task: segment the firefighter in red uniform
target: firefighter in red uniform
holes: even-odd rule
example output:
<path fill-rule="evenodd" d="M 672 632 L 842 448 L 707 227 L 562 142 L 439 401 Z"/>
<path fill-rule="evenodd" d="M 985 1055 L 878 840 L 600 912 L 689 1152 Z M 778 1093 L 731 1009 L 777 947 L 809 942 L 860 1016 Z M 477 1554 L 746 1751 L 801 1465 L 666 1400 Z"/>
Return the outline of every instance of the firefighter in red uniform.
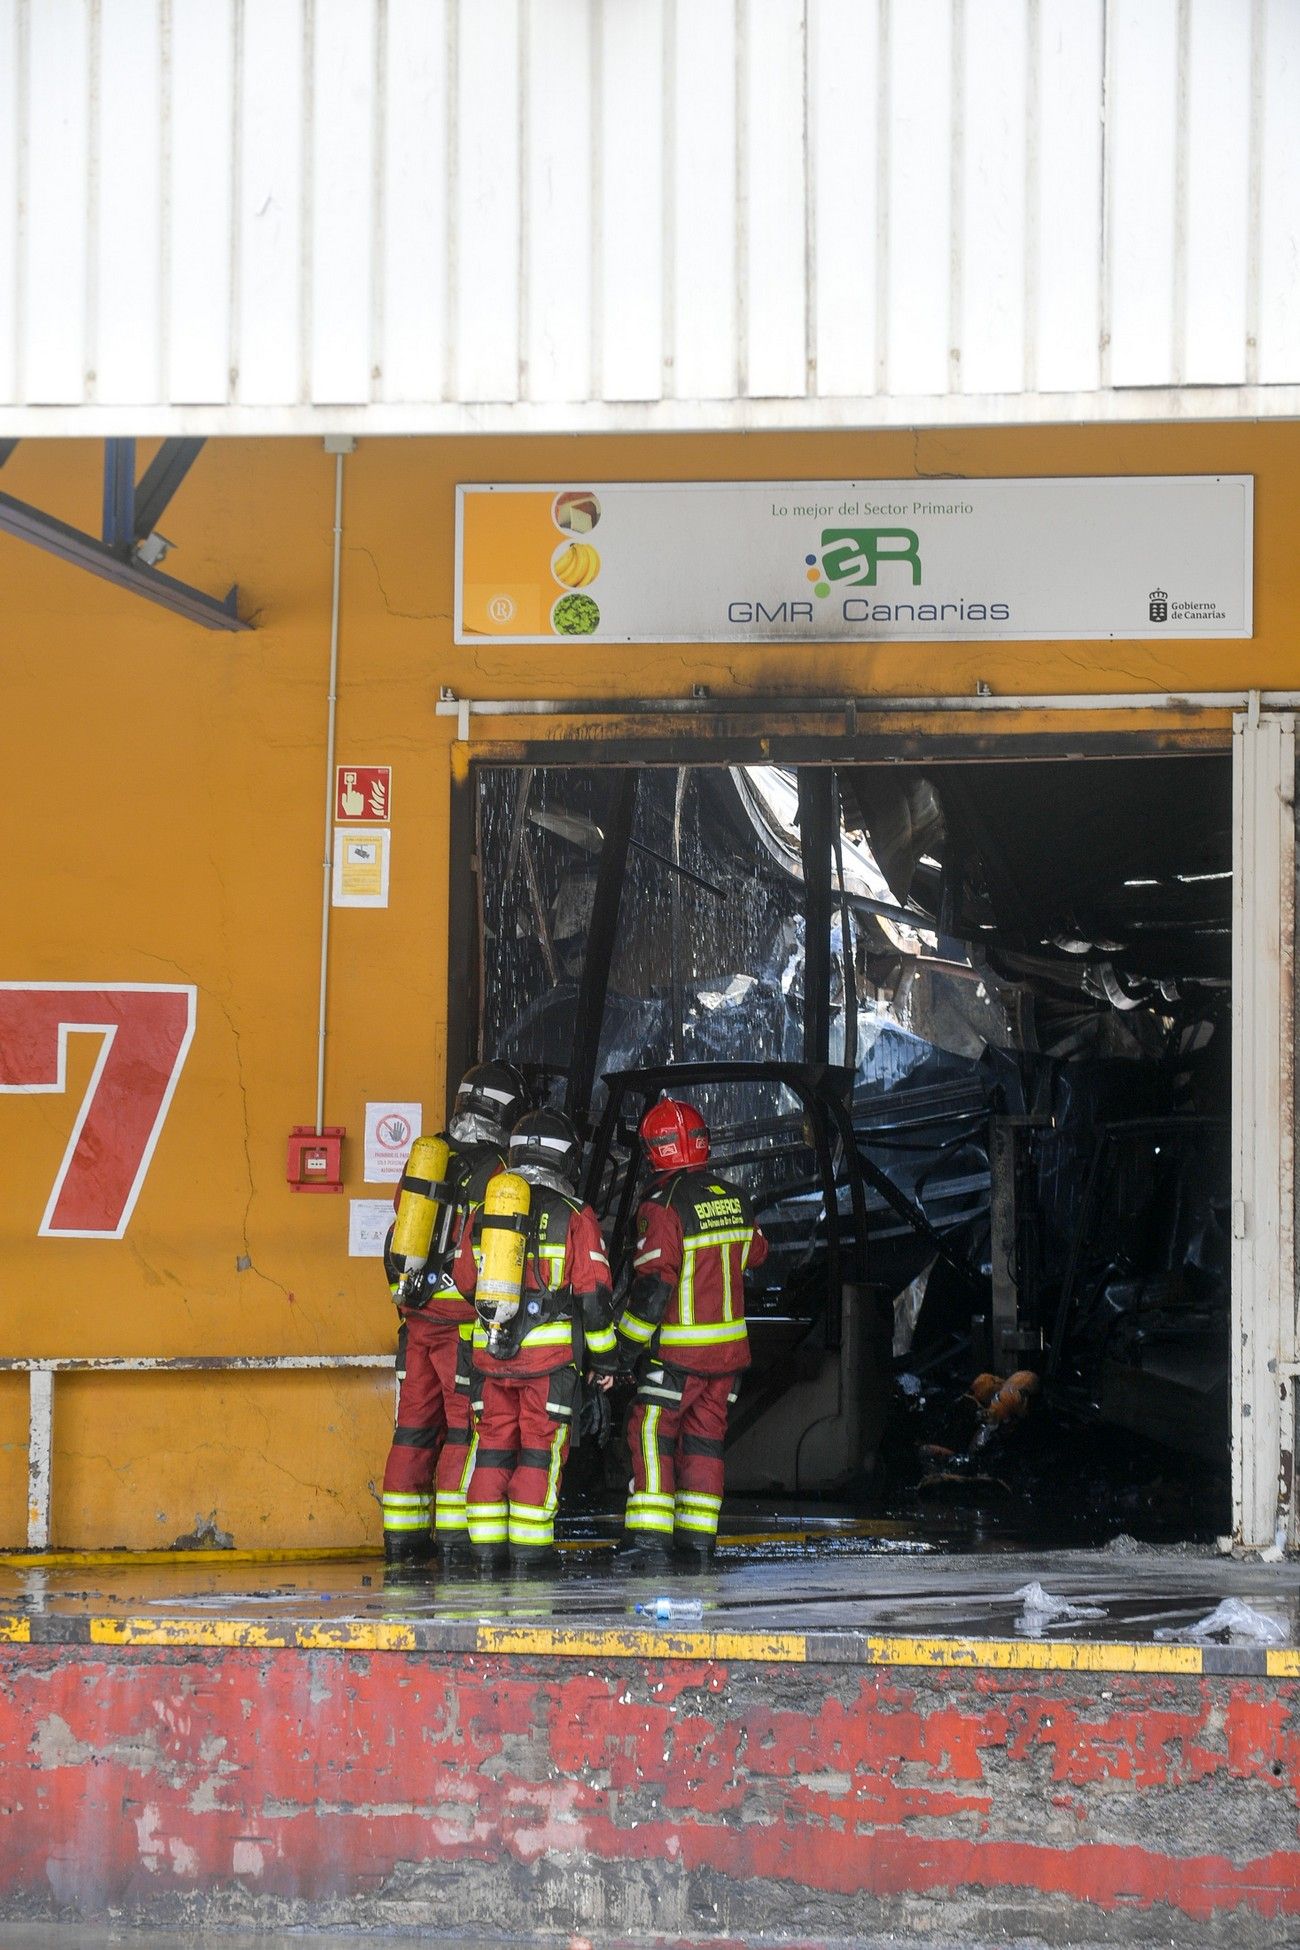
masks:
<path fill-rule="evenodd" d="M 638 1370 L 637 1394 L 627 1424 L 633 1476 L 625 1513 L 624 1553 L 651 1563 L 663 1557 L 670 1541 L 680 1554 L 707 1561 L 716 1538 L 724 1480 L 724 1442 L 729 1408 L 750 1358 L 744 1308 L 744 1272 L 761 1265 L 768 1250 L 746 1193 L 708 1170 L 709 1134 L 702 1115 L 691 1104 L 665 1099 L 648 1111 L 640 1127 L 641 1140 L 655 1177 L 639 1208 L 631 1288 L 617 1332 L 624 1361 Z"/>
<path fill-rule="evenodd" d="M 610 1387 L 617 1364 L 609 1265 L 596 1214 L 575 1195 L 581 1147 L 572 1123 L 558 1111 L 538 1110 L 523 1116 L 510 1135 L 507 1168 L 530 1185 L 529 1213 L 518 1221 L 526 1239 L 519 1306 L 510 1321 L 496 1326 L 485 1303 L 472 1330 L 476 1431 L 466 1505 L 471 1546 L 482 1570 L 497 1570 L 509 1558 L 513 1567 L 530 1571 L 552 1561 L 555 1513 L 584 1366 L 601 1387 Z M 482 1213 L 464 1235 L 454 1270 L 465 1298 L 473 1298 L 478 1282 L 484 1224 L 495 1222 Z"/>
<path fill-rule="evenodd" d="M 452 1151 L 447 1190 L 450 1216 L 411 1292 L 399 1296 L 399 1278 L 389 1255 L 392 1232 L 386 1242 L 385 1267 L 402 1320 L 399 1341 L 399 1396 L 395 1428 L 381 1494 L 386 1562 L 426 1562 L 439 1545 L 446 1565 L 468 1547 L 464 1494 L 469 1472 L 471 1435 L 469 1395 L 456 1387 L 457 1365 L 467 1369 L 467 1346 L 475 1317 L 451 1278 L 455 1253 L 492 1177 L 503 1168 L 508 1131 L 529 1102 L 525 1079 L 509 1064 L 490 1062 L 471 1067 L 459 1088 L 447 1132 Z"/>

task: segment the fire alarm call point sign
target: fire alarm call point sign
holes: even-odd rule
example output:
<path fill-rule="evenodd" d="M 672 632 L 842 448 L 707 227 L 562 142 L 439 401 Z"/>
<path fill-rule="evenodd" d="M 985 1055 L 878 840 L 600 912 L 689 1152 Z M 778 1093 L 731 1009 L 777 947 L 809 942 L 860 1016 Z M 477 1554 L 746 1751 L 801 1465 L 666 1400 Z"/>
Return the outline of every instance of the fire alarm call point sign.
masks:
<path fill-rule="evenodd" d="M 388 822 L 391 817 L 391 766 L 348 766 L 336 767 L 335 819 L 339 822 Z"/>

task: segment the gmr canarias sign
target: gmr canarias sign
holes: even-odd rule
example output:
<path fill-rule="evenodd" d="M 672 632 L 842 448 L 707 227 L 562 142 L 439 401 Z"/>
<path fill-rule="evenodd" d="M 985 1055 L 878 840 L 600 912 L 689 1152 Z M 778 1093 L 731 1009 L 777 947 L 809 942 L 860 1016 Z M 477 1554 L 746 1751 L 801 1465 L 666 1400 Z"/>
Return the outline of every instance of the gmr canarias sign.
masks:
<path fill-rule="evenodd" d="M 188 985 L 45 983 L 0 982 L 0 1097 L 66 1093 L 70 1036 L 99 1038 L 98 1052 L 38 1229 L 42 1237 L 121 1239 L 127 1229 L 195 1033 L 196 989 Z M 17 1107 L 0 1105 L 0 1117 L 15 1133 L 7 1142 L 18 1144 Z"/>
<path fill-rule="evenodd" d="M 989 480 L 755 483 L 618 483 L 464 486 L 457 489 L 456 640 L 543 643 L 564 637 L 623 643 L 696 642 L 1249 637 L 1252 627 L 1253 480 L 1248 475 Z"/>

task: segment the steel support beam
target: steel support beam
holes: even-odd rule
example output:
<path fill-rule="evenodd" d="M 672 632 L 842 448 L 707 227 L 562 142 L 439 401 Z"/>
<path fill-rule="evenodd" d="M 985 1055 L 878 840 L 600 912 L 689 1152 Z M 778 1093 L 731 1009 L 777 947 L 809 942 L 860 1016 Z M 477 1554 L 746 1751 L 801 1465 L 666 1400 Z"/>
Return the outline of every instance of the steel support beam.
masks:
<path fill-rule="evenodd" d="M 232 587 L 223 602 L 131 559 L 129 552 L 124 553 L 45 512 L 12 497 L 0 493 L 0 530 L 184 617 L 211 630 L 242 631 L 252 627 L 237 616 L 236 589 Z M 105 512 L 107 519 L 109 498 L 106 483 Z"/>
<path fill-rule="evenodd" d="M 832 860 L 833 773 L 829 767 L 800 767 L 796 773 L 805 900 L 803 1061 L 827 1064 L 829 1057 L 831 965 L 830 940 L 832 917 Z"/>
<path fill-rule="evenodd" d="M 129 549 L 135 536 L 135 440 L 130 438 L 110 438 L 105 443 L 103 495 L 102 540 L 115 554 L 124 555 Z"/>
<path fill-rule="evenodd" d="M 566 1096 L 566 1109 L 581 1129 L 588 1114 L 594 1084 L 605 1004 L 639 780 L 639 767 L 626 767 L 617 774 L 613 804 L 605 827 L 577 1003 L 573 1054 Z"/>
<path fill-rule="evenodd" d="M 144 540 L 155 531 L 167 508 L 206 443 L 203 438 L 172 438 L 164 441 L 139 482 L 135 492 L 134 540 Z"/>
<path fill-rule="evenodd" d="M 1298 1344 L 1296 1296 L 1294 1127 L 1295 1123 L 1295 719 L 1290 714 L 1262 715 L 1256 700 L 1233 720 L 1232 1240 L 1231 1378 L 1233 1523 L 1236 1542 L 1249 1550 L 1297 1542 L 1295 1465 Z"/>

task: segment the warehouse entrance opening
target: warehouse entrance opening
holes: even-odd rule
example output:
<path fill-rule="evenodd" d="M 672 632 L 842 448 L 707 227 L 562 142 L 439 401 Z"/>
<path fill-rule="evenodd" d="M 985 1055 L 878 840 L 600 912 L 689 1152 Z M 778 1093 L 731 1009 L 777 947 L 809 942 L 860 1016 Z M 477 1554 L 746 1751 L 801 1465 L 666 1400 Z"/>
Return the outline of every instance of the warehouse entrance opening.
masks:
<path fill-rule="evenodd" d="M 663 1091 L 693 1100 L 709 1119 L 718 1167 L 749 1190 L 772 1250 L 746 1301 L 754 1360 L 728 1431 L 727 1494 L 915 1521 L 962 1512 L 971 1528 L 1037 1542 L 1210 1536 L 1229 1528 L 1231 758 L 1225 750 L 1180 755 L 775 766 L 478 766 L 472 780 L 473 847 L 469 1055 L 505 1056 L 523 1066 L 540 1097 L 569 1108 L 585 1134 L 587 1186 L 618 1262 L 626 1260 L 641 1171 L 636 1124 Z M 616 1437 L 574 1467 L 575 1494 L 596 1500 L 626 1479 Z"/>

